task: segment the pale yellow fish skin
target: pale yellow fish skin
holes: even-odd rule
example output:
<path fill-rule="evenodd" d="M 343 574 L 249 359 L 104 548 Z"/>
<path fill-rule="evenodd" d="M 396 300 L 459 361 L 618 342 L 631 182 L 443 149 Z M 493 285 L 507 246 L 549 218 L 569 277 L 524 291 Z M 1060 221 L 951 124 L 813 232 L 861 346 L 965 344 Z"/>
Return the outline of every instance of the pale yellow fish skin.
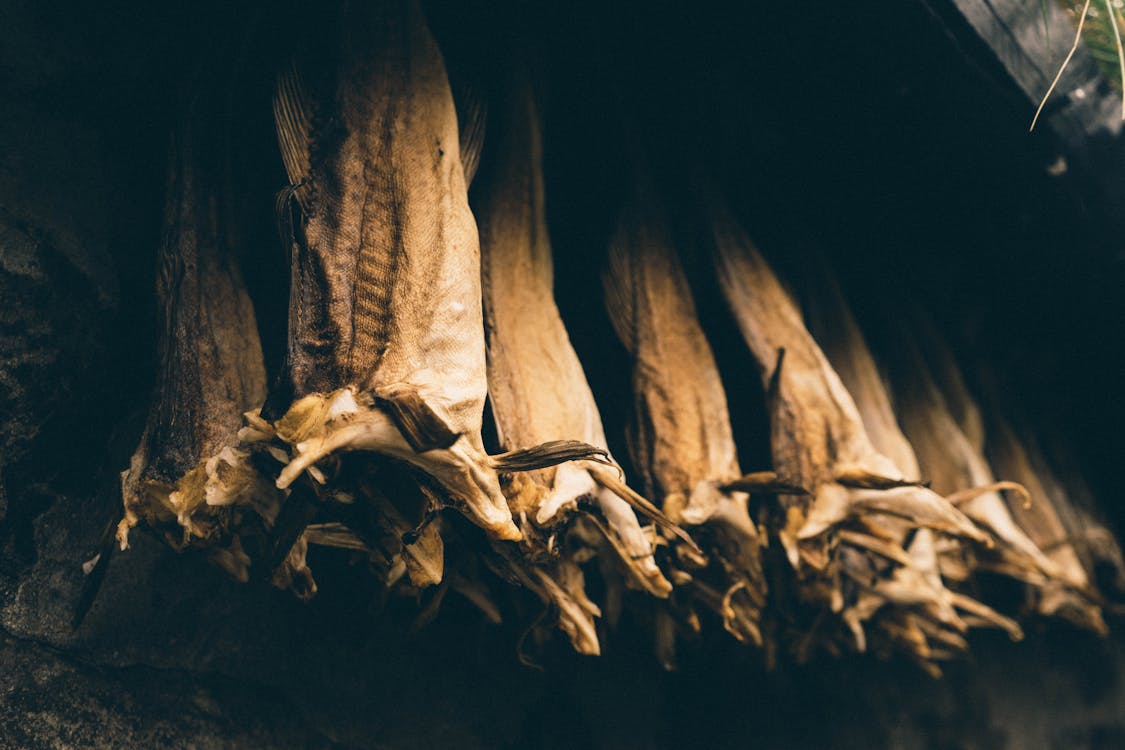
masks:
<path fill-rule="evenodd" d="M 821 485 L 834 481 L 838 467 L 856 467 L 883 478 L 904 479 L 901 470 L 887 457 L 877 452 L 867 435 L 854 400 L 806 328 L 798 306 L 726 207 L 716 203 L 710 207 L 716 266 L 720 285 L 739 328 L 756 361 L 763 385 L 772 390 L 771 421 L 771 444 L 776 469 L 782 478 L 812 491 Z M 785 351 L 778 379 L 774 379 L 781 351 Z"/>
<path fill-rule="evenodd" d="M 994 484 L 996 479 L 986 459 L 954 418 L 943 395 L 926 364 L 917 342 L 904 336 L 896 354 L 897 364 L 893 379 L 898 413 L 904 430 L 915 449 L 924 475 L 940 495 L 951 496 L 968 488 L 982 488 Z M 999 543 L 1017 556 L 1018 564 L 1031 576 L 1059 577 L 1060 570 L 1016 522 L 998 491 L 980 493 L 958 507 L 978 525 L 989 530 Z"/>
<path fill-rule="evenodd" d="M 294 281 L 308 299 L 321 299 L 323 320 L 302 309 L 291 322 L 293 347 L 306 353 L 316 371 L 293 373 L 297 395 L 355 385 L 365 389 L 406 382 L 420 389 L 447 418 L 455 433 L 478 434 L 487 389 L 479 274 L 479 244 L 461 164 L 457 120 L 442 58 L 416 2 L 387 2 L 351 9 L 341 22 L 335 91 L 295 106 L 280 100 L 276 106 L 280 144 L 292 143 L 299 152 L 284 159 L 304 218 L 297 232 L 316 274 L 299 271 Z M 293 134 L 280 114 L 293 108 L 312 111 L 303 122 L 310 132 Z M 279 88 L 279 100 L 302 95 L 297 85 Z"/>
<path fill-rule="evenodd" d="M 493 111 L 489 122 L 500 124 L 490 132 L 500 133 L 493 163 L 485 163 L 473 194 L 483 249 L 482 271 L 488 347 L 488 378 L 492 408 L 501 445 L 508 449 L 561 439 L 579 440 L 603 448 L 608 446 L 596 402 L 554 299 L 552 250 L 546 222 L 541 139 L 537 109 L 528 81 L 512 81 L 504 112 Z M 652 593 L 665 597 L 671 588 L 654 561 L 652 543 L 642 530 L 633 509 L 622 499 L 599 484 L 579 462 L 535 472 L 531 477 L 536 489 L 524 488 L 532 497 L 515 498 L 538 524 L 549 524 L 586 498 L 593 499 L 630 559 L 624 561 Z"/>
<path fill-rule="evenodd" d="M 640 164 L 634 166 L 633 184 L 609 243 L 609 265 L 603 276 L 607 310 L 619 339 L 631 355 L 634 402 L 629 438 L 633 462 L 645 478 L 646 490 L 674 520 L 689 526 L 708 526 L 712 543 L 701 554 L 715 557 L 721 590 L 711 595 L 711 585 L 696 577 L 691 589 L 703 604 L 717 611 L 732 636 L 761 644 L 760 611 L 767 589 L 760 558 L 761 537 L 747 510 L 747 495 L 743 492 L 723 492 L 718 487 L 741 476 L 725 391 L 711 347 L 699 322 L 692 291 L 650 177 Z M 677 548 L 680 540 L 670 539 Z"/>
<path fill-rule="evenodd" d="M 988 537 L 951 504 L 930 489 L 912 484 L 919 480 L 919 466 L 912 447 L 899 426 L 878 368 L 838 289 L 813 285 L 813 323 L 819 323 L 821 339 L 814 339 L 795 300 L 724 205 L 712 196 L 708 208 L 719 284 L 745 340 L 757 362 L 769 403 L 774 469 L 784 481 L 807 488 L 812 499 L 786 498 L 789 521 L 780 538 L 794 567 L 805 572 L 807 594 L 839 615 L 860 651 L 867 647 L 866 621 L 872 620 L 882 633 L 931 668 L 931 642 L 954 641 L 958 636 L 944 632 L 963 628 L 937 570 L 931 529 L 988 543 Z M 846 596 L 836 576 L 842 574 L 865 582 L 878 569 L 890 575 L 883 583 Z M 907 610 L 917 610 L 930 619 L 924 624 Z M 924 575 L 920 561 L 933 559 Z M 849 525 L 878 534 L 848 531 Z M 908 549 L 902 548 L 913 529 L 913 540 Z M 838 554 L 828 554 L 835 538 Z"/>
<path fill-rule="evenodd" d="M 459 146 L 458 122 L 443 60 L 417 1 L 347 5 L 337 28 L 334 88 L 311 97 L 305 89 L 302 61 L 279 80 L 274 117 L 298 215 L 294 233 L 288 376 L 295 397 L 318 396 L 327 402 L 351 389 L 366 417 L 324 423 L 324 434 L 307 443 L 280 482 L 287 486 L 295 472 L 335 450 L 367 450 L 401 457 L 412 448 L 419 454 L 407 459 L 424 469 L 432 463 L 439 483 L 466 506 L 469 517 L 500 539 L 520 538 L 483 448 L 481 429 L 487 386 L 478 233 L 469 205 Z M 412 392 L 456 443 L 449 445 L 410 445 L 379 419 L 384 407 L 363 402 L 368 393 Z M 352 431 L 351 440 L 329 434 L 336 428 Z"/>
<path fill-rule="evenodd" d="M 609 268 L 604 276 L 607 306 L 618 337 L 632 356 L 635 415 L 631 438 L 637 463 L 647 475 L 646 491 L 660 498 L 676 493 L 688 497 L 700 482 L 726 482 L 741 476 L 730 420 L 726 395 L 713 352 L 700 325 L 691 289 L 669 232 L 659 214 L 658 202 L 648 178 L 638 175 L 610 243 Z"/>
<path fill-rule="evenodd" d="M 878 451 L 892 460 L 906 479 L 916 481 L 922 478 L 915 453 L 898 423 L 890 395 L 878 366 L 857 323 L 825 261 L 821 257 L 812 272 L 819 281 L 804 296 L 809 329 L 853 398 L 871 442 Z"/>

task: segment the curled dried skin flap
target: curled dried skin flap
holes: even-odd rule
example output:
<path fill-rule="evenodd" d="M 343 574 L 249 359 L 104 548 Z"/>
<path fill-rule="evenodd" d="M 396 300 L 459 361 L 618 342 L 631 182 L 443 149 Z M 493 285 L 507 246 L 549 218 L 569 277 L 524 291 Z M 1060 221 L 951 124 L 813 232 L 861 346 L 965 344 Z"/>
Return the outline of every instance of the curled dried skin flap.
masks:
<path fill-rule="evenodd" d="M 368 451 L 395 458 L 421 469 L 441 484 L 455 502 L 463 503 L 470 518 L 500 538 L 519 539 L 521 535 L 512 522 L 507 506 L 497 507 L 490 503 L 473 505 L 474 500 L 499 489 L 496 475 L 487 455 L 462 436 L 448 447 L 419 452 L 406 438 L 398 423 L 369 397 L 348 387 L 327 395 L 313 394 L 298 400 L 278 423 L 277 435 L 291 446 L 294 455 L 278 476 L 277 486 L 284 489 L 321 460 L 335 453 L 354 451 Z"/>
<path fill-rule="evenodd" d="M 301 61 L 280 77 L 275 100 L 275 122 L 294 201 L 289 346 L 283 384 L 271 398 L 271 413 L 285 412 L 282 421 L 314 421 L 313 436 L 295 446 L 298 455 L 280 479 L 284 487 L 303 469 L 336 450 L 361 450 L 394 455 L 432 473 L 473 521 L 500 539 L 519 539 L 493 469 L 485 462 L 480 432 L 486 385 L 478 236 L 468 204 L 454 106 L 441 55 L 415 1 L 347 5 L 339 24 L 334 81 L 310 95 Z M 329 416 L 348 392 L 358 409 L 347 415 Z"/>
<path fill-rule="evenodd" d="M 484 165 L 489 177 L 474 196 L 482 243 L 482 272 L 488 348 L 488 376 L 491 404 L 501 445 L 509 448 L 537 444 L 562 438 L 580 441 L 605 449 L 606 442 L 597 406 L 556 305 L 553 293 L 553 264 L 545 214 L 538 117 L 530 87 L 526 82 L 513 85 L 507 111 L 492 120 L 492 132 L 499 139 L 495 162 Z M 593 500 L 607 523 L 615 547 L 624 551 L 622 562 L 634 575 L 635 581 L 657 596 L 667 596 L 671 587 L 655 563 L 652 543 L 643 532 L 633 508 L 617 494 L 595 480 L 588 465 L 573 463 L 531 472 L 508 493 L 513 507 L 541 526 L 556 523 L 587 500 Z"/>
<path fill-rule="evenodd" d="M 622 211 L 609 248 L 609 266 L 603 277 L 607 309 L 616 333 L 631 356 L 634 405 L 629 434 L 633 462 L 644 475 L 646 493 L 660 500 L 665 510 L 685 524 L 711 527 L 715 544 L 707 551 L 718 556 L 725 590 L 743 593 L 702 599 L 719 613 L 728 630 L 740 639 L 761 640 L 757 624 L 767 588 L 760 558 L 761 539 L 747 511 L 747 494 L 724 489 L 741 477 L 725 394 L 714 355 L 700 325 L 687 278 L 647 176 L 639 175 L 633 192 Z"/>
<path fill-rule="evenodd" d="M 1022 639 L 1022 632 L 1016 623 L 969 597 L 952 591 L 945 586 L 940 571 L 937 548 L 933 532 L 924 528 L 916 531 L 908 546 L 905 559 L 898 557 L 900 547 L 894 546 L 883 549 L 876 543 L 844 531 L 840 535 L 841 542 L 853 546 L 862 546 L 888 556 L 893 554 L 898 565 L 889 576 L 876 581 L 858 597 L 855 603 L 845 609 L 843 619 L 852 629 L 861 651 L 864 644 L 861 623 L 873 618 L 877 630 L 882 631 L 897 646 L 913 653 L 919 659 L 931 659 L 924 653 L 937 643 L 946 647 L 963 642 L 962 635 L 970 624 L 964 615 L 974 616 L 979 626 L 1004 628 L 1014 640 Z M 925 637 L 919 644 L 913 636 L 908 637 L 896 626 L 905 610 L 913 612 Z"/>
<path fill-rule="evenodd" d="M 540 598 L 543 603 L 554 610 L 558 626 L 568 637 L 576 652 L 588 655 L 599 655 L 601 650 L 595 619 L 602 616 L 601 609 L 586 596 L 584 576 L 580 567 L 572 560 L 564 558 L 546 565 L 535 565 L 524 556 L 515 554 L 510 549 L 500 549 L 499 553 L 504 566 L 503 573 L 521 583 Z"/>

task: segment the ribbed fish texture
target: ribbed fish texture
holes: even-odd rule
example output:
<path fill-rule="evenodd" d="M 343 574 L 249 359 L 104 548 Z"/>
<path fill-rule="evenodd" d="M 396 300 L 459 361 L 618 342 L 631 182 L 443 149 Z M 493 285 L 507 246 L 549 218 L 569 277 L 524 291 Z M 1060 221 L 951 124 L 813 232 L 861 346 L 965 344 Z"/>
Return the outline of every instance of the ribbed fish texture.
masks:
<path fill-rule="evenodd" d="M 446 416 L 453 432 L 478 433 L 486 388 L 480 294 L 478 238 L 469 208 L 459 148 L 457 119 L 442 59 L 415 1 L 349 5 L 342 19 L 334 90 L 311 98 L 302 86 L 302 63 L 280 80 L 275 111 L 280 144 L 293 191 L 303 213 L 297 239 L 289 369 L 295 396 L 352 385 L 370 389 L 406 382 L 421 391 L 430 407 Z"/>

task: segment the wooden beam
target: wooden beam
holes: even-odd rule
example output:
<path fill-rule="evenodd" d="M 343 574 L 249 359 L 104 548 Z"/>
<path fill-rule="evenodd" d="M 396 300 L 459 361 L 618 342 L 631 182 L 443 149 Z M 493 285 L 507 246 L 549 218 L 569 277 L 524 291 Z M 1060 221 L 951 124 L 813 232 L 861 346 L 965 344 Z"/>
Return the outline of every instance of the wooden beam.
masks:
<path fill-rule="evenodd" d="M 1122 115 L 1121 92 L 1105 77 L 1084 45 L 1079 46 L 1039 119 L 1034 138 L 1049 135 L 1057 139 L 1060 159 L 1054 165 L 1060 176 L 1065 172 L 1108 230 L 1125 229 L 1125 145 L 1122 140 Z M 1048 0 L 1044 5 L 1037 0 L 921 0 L 953 40 L 979 48 L 981 42 L 1014 83 L 1013 90 L 1028 101 L 1031 113 L 1044 96 L 1074 41 L 1075 23 L 1055 0 Z"/>

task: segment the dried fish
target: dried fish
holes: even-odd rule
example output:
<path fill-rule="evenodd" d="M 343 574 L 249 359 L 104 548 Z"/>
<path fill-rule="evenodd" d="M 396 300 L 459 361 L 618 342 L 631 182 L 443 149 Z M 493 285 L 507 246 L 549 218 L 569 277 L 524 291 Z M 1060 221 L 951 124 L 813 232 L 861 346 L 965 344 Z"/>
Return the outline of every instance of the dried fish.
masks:
<path fill-rule="evenodd" d="M 244 411 L 262 402 L 267 383 L 254 312 L 241 276 L 236 253 L 240 241 L 229 194 L 229 169 L 214 122 L 197 110 L 184 117 L 173 141 L 164 220 L 164 235 L 159 253 L 157 295 L 161 305 L 160 378 L 142 439 L 122 480 L 124 515 L 116 534 L 122 549 L 128 546 L 130 530 L 140 523 L 157 531 L 176 549 L 194 546 L 207 548 L 213 560 L 237 578 L 247 580 L 250 560 L 242 545 L 242 536 L 266 536 L 276 519 L 284 495 L 256 472 L 244 470 L 245 455 L 232 449 Z M 281 585 L 292 585 L 306 595 L 314 588 L 299 552 L 279 572 Z"/>
<path fill-rule="evenodd" d="M 490 399 L 500 445 L 509 448 L 565 438 L 605 449 L 606 441 L 596 403 L 554 301 L 551 246 L 546 228 L 538 116 L 529 83 L 518 81 L 512 84 L 505 109 L 492 118 L 498 146 L 483 166 L 483 183 L 473 196 L 480 229 Z M 650 514 L 655 510 L 622 483 L 613 469 L 588 462 L 572 462 L 509 478 L 504 490 L 526 536 L 543 537 L 543 530 L 563 526 L 582 507 L 604 518 L 610 550 L 614 549 L 632 584 L 663 598 L 672 588 L 655 562 L 653 544 L 642 528 L 631 504 Z M 545 570 L 536 569 L 525 576 L 560 609 L 561 623 L 578 649 L 587 653 L 597 645 L 592 620 L 598 613 L 577 586 L 574 569 L 562 561 Z"/>
<path fill-rule="evenodd" d="M 916 647 L 919 632 L 927 653 L 936 644 L 961 644 L 965 622 L 953 608 L 964 610 L 966 602 L 978 613 L 992 610 L 947 588 L 938 567 L 938 549 L 959 550 L 962 541 L 956 537 L 947 537 L 943 543 L 927 529 L 913 530 L 910 522 L 896 517 L 868 518 L 866 524 L 877 536 L 860 536 L 844 528 L 837 533 L 842 542 L 864 547 L 903 566 L 892 573 L 891 581 L 898 581 L 899 586 L 876 585 L 875 590 L 888 597 L 885 602 L 902 606 L 917 606 L 911 599 L 918 596 L 931 616 L 915 613 L 905 616 L 891 608 L 881 613 L 875 624 L 882 629 L 890 628 L 890 641 L 913 651 L 915 660 L 930 659 Z M 893 459 L 907 477 L 917 480 L 921 478 L 917 457 L 897 421 L 886 384 L 841 291 L 822 256 L 818 256 L 806 265 L 806 281 L 804 288 L 809 327 L 848 390 L 852 394 L 866 430 L 877 450 Z M 982 624 L 1007 630 L 1013 638 L 1023 637 L 1018 627 L 1009 619 L 996 614 Z M 862 598 L 865 608 L 877 603 L 873 592 Z M 900 618 L 909 616 L 912 626 L 903 631 Z M 857 615 L 849 612 L 844 616 L 850 623 L 861 621 Z M 898 641 L 897 635 L 909 634 L 908 640 Z"/>
<path fill-rule="evenodd" d="M 731 426 L 726 397 L 714 355 L 699 323 L 692 293 L 650 179 L 639 166 L 633 191 L 621 213 L 610 244 L 608 269 L 604 277 L 607 310 L 618 336 L 631 355 L 634 404 L 629 436 L 633 462 L 643 472 L 646 492 L 659 500 L 665 512 L 674 520 L 699 530 L 710 540 L 702 556 L 672 535 L 670 542 L 683 549 L 679 552 L 682 581 L 700 578 L 689 590 L 719 615 L 726 629 L 738 638 L 761 644 L 760 620 L 767 588 L 761 560 L 762 537 L 747 510 L 747 493 L 734 488 L 769 488 L 778 479 L 771 472 L 742 478 Z"/>
<path fill-rule="evenodd" d="M 1024 502 L 1008 503 L 1008 509 L 1017 525 L 1056 567 L 1056 578 L 1044 578 L 1041 585 L 1031 591 L 1035 611 L 1045 616 L 1058 615 L 1103 634 L 1106 627 L 1097 602 L 1102 598 L 1091 582 L 1092 563 L 1084 566 L 1080 557 L 1081 535 L 1073 532 L 1078 521 L 1066 490 L 1054 479 L 1052 469 L 1026 431 L 1017 432 L 996 407 L 996 376 L 985 369 L 992 406 L 986 419 L 961 374 L 951 350 L 930 319 L 919 312 L 913 316 L 912 324 L 924 334 L 927 346 L 923 353 L 952 416 L 977 452 L 984 453 L 997 474 L 1015 483 L 1024 497 Z M 1112 535 L 1108 535 L 1112 545 L 1116 545 Z"/>
<path fill-rule="evenodd" d="M 1081 482 L 1061 482 L 1032 439 L 977 403 L 936 328 L 919 316 L 890 359 L 888 387 L 847 304 L 820 257 L 803 283 L 808 318 L 720 198 L 703 194 L 719 287 L 754 359 L 768 403 L 773 470 L 742 474 L 721 374 L 699 317 L 666 207 L 639 161 L 609 248 L 604 299 L 614 330 L 630 356 L 634 401 L 627 442 L 646 494 L 637 493 L 610 452 L 599 409 L 555 301 L 552 251 L 546 223 L 541 134 L 535 98 L 518 62 L 504 96 L 491 101 L 476 79 L 461 80 L 455 92 L 417 0 L 386 0 L 370 4 L 341 3 L 308 33 L 276 85 L 273 115 L 288 183 L 276 202 L 291 279 L 286 361 L 268 390 L 254 312 L 238 269 L 239 228 L 231 208 L 229 168 L 214 117 L 195 96 L 173 145 L 159 274 L 162 370 L 146 428 L 122 482 L 123 518 L 114 530 L 123 549 L 135 527 L 148 527 L 176 549 L 198 548 L 238 580 L 260 573 L 306 600 L 318 590 L 307 562 L 310 547 L 330 547 L 369 568 L 388 592 L 426 596 L 416 627 L 434 618 L 448 591 L 459 592 L 494 623 L 501 619 L 487 571 L 536 595 L 578 653 L 599 654 L 631 587 L 648 598 L 659 659 L 672 666 L 678 634 L 702 632 L 708 609 L 732 638 L 759 645 L 770 663 L 782 631 L 796 652 L 897 649 L 937 676 L 941 661 L 965 652 L 969 627 L 989 626 L 1022 638 L 1020 624 L 965 593 L 979 569 L 1025 581 L 1034 611 L 1105 631 L 1095 573 L 1109 562 L 1125 588 L 1125 559 L 1112 535 L 1090 515 Z M 501 454 L 487 455 L 483 436 L 487 397 Z M 546 639 L 542 616 L 527 632 Z"/>
<path fill-rule="evenodd" d="M 453 101 L 440 54 L 416 1 L 348 5 L 340 22 L 334 85 L 307 90 L 302 60 L 279 79 L 275 108 L 278 137 L 289 178 L 294 217 L 289 348 L 282 387 L 272 394 L 268 412 L 283 412 L 274 422 L 276 435 L 289 445 L 294 456 L 277 480 L 285 488 L 316 463 L 343 450 L 378 453 L 413 465 L 434 479 L 468 517 L 498 539 L 521 538 L 482 445 L 481 424 L 487 386 L 481 305 L 478 236 L 468 205 Z"/>
<path fill-rule="evenodd" d="M 1015 489 L 1017 494 L 1026 495 L 1026 489 L 1014 483 L 997 483 L 988 462 L 959 425 L 923 356 L 917 339 L 900 330 L 897 336 L 893 366 L 889 366 L 898 412 L 902 426 L 914 447 L 924 474 L 937 492 L 946 496 L 974 521 L 990 531 L 998 543 L 992 550 L 976 549 L 974 564 L 1021 580 L 1038 587 L 1053 581 L 1065 582 L 1062 571 L 1016 522 L 1000 493 L 1003 489 Z M 959 397 L 971 410 L 978 411 L 965 390 Z M 927 342 L 933 351 L 940 346 L 935 333 Z M 951 563 L 955 567 L 961 564 L 954 557 Z"/>
<path fill-rule="evenodd" d="M 1032 464 L 1066 529 L 1069 541 L 1081 560 L 1090 580 L 1096 581 L 1103 596 L 1117 603 L 1125 592 L 1125 558 L 1118 539 L 1102 516 L 1083 474 L 1078 470 L 1065 447 L 1052 445 L 1051 460 L 1047 459 L 1043 447 L 1031 440 L 1025 445 Z"/>
<path fill-rule="evenodd" d="M 725 298 L 756 361 L 769 398 L 771 441 L 775 470 L 783 480 L 809 489 L 812 498 L 781 496 L 786 521 L 778 533 L 801 583 L 802 594 L 818 606 L 842 614 L 860 650 L 866 644 L 861 625 L 887 602 L 908 607 L 926 607 L 950 615 L 940 580 L 923 579 L 916 566 L 902 566 L 899 552 L 854 545 L 856 538 L 836 534 L 846 523 L 879 529 L 885 545 L 901 544 L 906 538 L 901 522 L 916 530 L 928 529 L 988 543 L 989 538 L 959 511 L 934 492 L 917 484 L 917 475 L 904 442 L 899 440 L 877 378 L 871 380 L 869 357 L 849 358 L 845 363 L 861 384 L 869 419 L 879 427 L 880 440 L 906 464 L 909 475 L 872 444 L 855 400 L 806 328 L 798 306 L 726 208 L 711 195 L 708 204 L 718 277 Z M 904 551 L 923 556 L 929 535 L 914 532 L 915 544 Z M 850 355 L 865 353 L 861 340 L 842 343 Z M 865 601 L 853 585 L 844 585 L 841 575 L 870 590 Z"/>
<path fill-rule="evenodd" d="M 1011 503 L 1009 509 L 1016 523 L 1055 565 L 1059 575 L 1033 592 L 1035 596 L 1034 607 L 1038 613 L 1047 616 L 1057 615 L 1102 634 L 1108 632 L 1097 602 L 1099 596 L 1095 590 L 1051 498 L 1032 463 L 1027 450 L 1007 421 L 995 414 L 990 418 L 986 441 L 989 459 L 997 473 L 1021 484 L 1029 493 L 1030 503 Z"/>

